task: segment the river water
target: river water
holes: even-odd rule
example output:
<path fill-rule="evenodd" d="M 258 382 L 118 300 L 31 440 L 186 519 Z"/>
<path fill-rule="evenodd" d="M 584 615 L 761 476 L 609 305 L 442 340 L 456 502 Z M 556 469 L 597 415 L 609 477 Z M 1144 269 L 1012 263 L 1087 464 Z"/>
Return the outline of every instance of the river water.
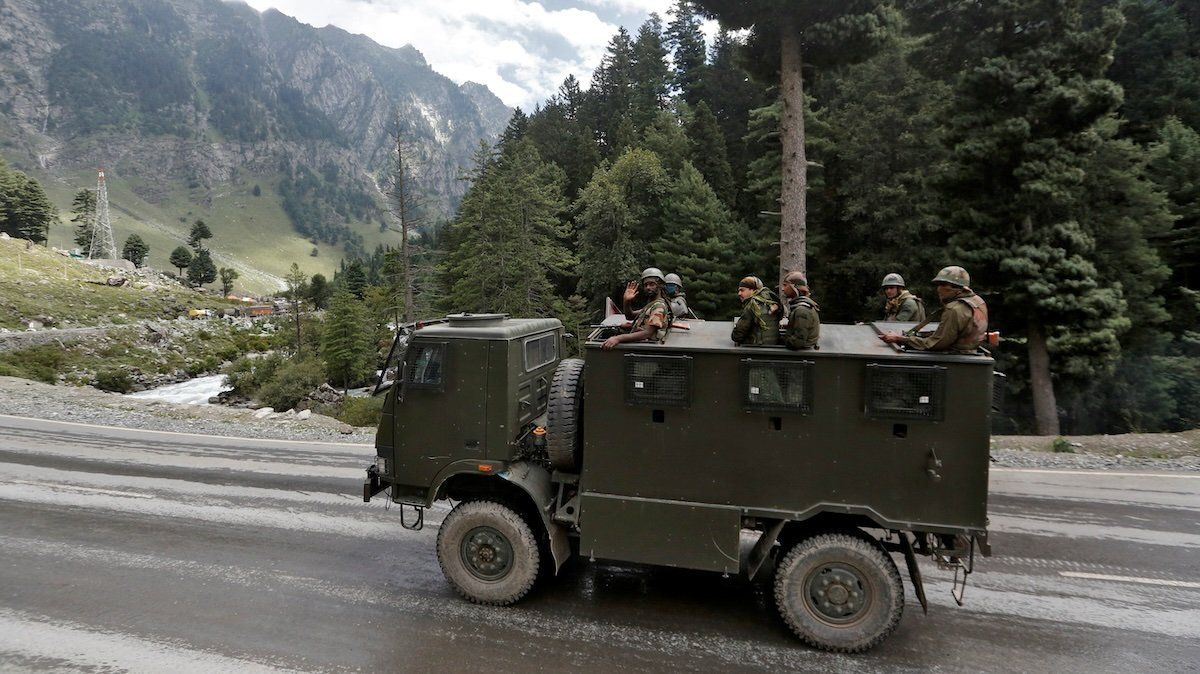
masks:
<path fill-rule="evenodd" d="M 182 382 L 135 393 L 128 394 L 132 398 L 150 399 L 183 404 L 208 404 L 208 399 L 231 387 L 224 384 L 224 375 L 213 375 L 196 378 Z"/>

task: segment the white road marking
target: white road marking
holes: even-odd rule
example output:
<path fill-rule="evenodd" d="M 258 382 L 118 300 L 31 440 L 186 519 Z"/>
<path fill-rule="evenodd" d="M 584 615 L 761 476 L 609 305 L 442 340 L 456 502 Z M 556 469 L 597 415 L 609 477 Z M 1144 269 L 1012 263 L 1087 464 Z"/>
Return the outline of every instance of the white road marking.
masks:
<path fill-rule="evenodd" d="M 1058 574 L 1065 577 L 1098 580 L 1102 580 L 1172 587 L 1200 589 L 1200 582 L 1181 581 L 1116 575 L 1101 574 L 1081 572 L 1061 571 Z"/>
<path fill-rule="evenodd" d="M 11 480 L 7 481 L 0 481 L 0 484 L 11 484 L 26 485 L 40 487 L 44 487 L 56 490 L 61 490 L 76 491 L 86 493 L 101 494 L 136 498 L 151 499 L 156 498 L 155 496 L 146 494 L 114 490 L 85 487 L 59 483 L 41 482 L 21 480 Z"/>
<path fill-rule="evenodd" d="M 211 434 L 204 434 L 123 427 L 117 427 L 77 422 L 0 414 L 0 419 L 13 419 L 33 421 L 126 432 L 133 432 L 195 437 L 212 438 L 226 440 L 237 440 L 253 442 L 270 442 L 290 444 L 310 444 L 330 446 L 359 447 L 374 448 L 374 444 L 354 443 L 343 443 L 327 441 L 314 441 L 292 440 L 265 438 L 249 438 L 234 436 L 223 436 Z"/>
<path fill-rule="evenodd" d="M 1134 477 L 1190 479 L 1200 479 L 1200 473 L 1188 474 L 1149 472 L 1113 472 L 1100 469 L 1092 470 L 1067 470 L 1045 469 L 1009 468 L 990 468 L 990 472 L 999 473 L 1019 473 L 1061 475 L 1077 475 L 1099 477 Z"/>
<path fill-rule="evenodd" d="M 0 664 L 13 655 L 25 661 L 24 665 L 33 668 L 38 662 L 63 671 L 202 672 L 269 672 L 292 671 L 250 660 L 231 657 L 193 647 L 185 643 L 155 640 L 131 634 L 0 608 Z"/>

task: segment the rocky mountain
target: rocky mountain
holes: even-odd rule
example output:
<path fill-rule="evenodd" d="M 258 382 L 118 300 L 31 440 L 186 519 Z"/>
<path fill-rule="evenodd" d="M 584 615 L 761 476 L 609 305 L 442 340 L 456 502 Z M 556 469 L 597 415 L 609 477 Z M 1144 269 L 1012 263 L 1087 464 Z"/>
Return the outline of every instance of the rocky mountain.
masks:
<path fill-rule="evenodd" d="M 333 27 L 312 28 L 274 10 L 260 13 L 243 4 L 209 0 L 0 0 L 0 152 L 12 165 L 52 177 L 81 179 L 101 164 L 151 211 L 184 219 L 213 210 L 222 198 L 254 188 L 256 197 L 265 190 L 299 235 L 320 244 L 356 250 L 369 246 L 384 217 L 381 193 L 390 164 L 391 131 L 400 126 L 418 166 L 416 174 L 431 216 L 450 213 L 465 187 L 458 177 L 481 139 L 493 140 L 512 112 L 484 86 L 470 82 L 460 86 L 435 72 L 413 47 L 393 49 Z M 186 224 L 167 222 L 159 227 L 186 229 Z M 259 208 L 258 225 L 271 217 Z M 220 221 L 211 223 L 220 240 Z"/>

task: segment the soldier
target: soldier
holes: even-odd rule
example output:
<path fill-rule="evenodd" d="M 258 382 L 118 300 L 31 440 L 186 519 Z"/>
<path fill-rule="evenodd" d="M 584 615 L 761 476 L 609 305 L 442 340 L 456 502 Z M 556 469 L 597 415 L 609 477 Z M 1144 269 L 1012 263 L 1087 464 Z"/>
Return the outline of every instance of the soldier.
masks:
<path fill-rule="evenodd" d="M 931 336 L 925 337 L 888 332 L 880 336 L 886 343 L 903 344 L 913 349 L 964 354 L 974 354 L 986 336 L 988 317 L 987 307 L 983 299 L 974 293 L 969 286 L 969 275 L 962 267 L 951 266 L 942 269 L 933 280 L 939 299 L 943 307 L 938 326 Z"/>
<path fill-rule="evenodd" d="M 734 326 L 731 338 L 737 345 L 777 345 L 779 338 L 779 322 L 781 309 L 776 298 L 756 277 L 745 277 L 739 282 L 738 295 L 743 303 L 743 311 Z"/>
<path fill-rule="evenodd" d="M 792 350 L 809 349 L 818 349 L 820 328 L 819 307 L 811 297 L 804 274 L 792 270 L 785 277 L 781 292 L 788 301 L 788 325 L 781 341 L 783 345 Z"/>
<path fill-rule="evenodd" d="M 884 278 L 881 284 L 881 288 L 886 298 L 884 322 L 923 322 L 926 317 L 925 309 L 922 300 L 908 291 L 900 274 L 896 273 L 889 273 Z"/>
<path fill-rule="evenodd" d="M 665 295 L 668 301 L 671 312 L 674 318 L 684 318 L 690 316 L 695 318 L 687 304 L 686 298 L 686 294 L 683 288 L 681 278 L 676 273 L 669 273 L 664 277 L 665 285 Z"/>
<path fill-rule="evenodd" d="M 610 350 L 622 343 L 645 341 L 660 343 L 665 340 L 669 325 L 668 317 L 669 309 L 663 294 L 664 282 L 662 272 L 656 268 L 647 268 L 642 274 L 640 284 L 640 293 L 647 303 L 637 313 L 633 321 L 622 325 L 623 330 L 629 328 L 630 332 L 609 337 L 602 345 L 603 350 Z M 626 292 L 626 306 L 630 305 L 632 298 Z"/>

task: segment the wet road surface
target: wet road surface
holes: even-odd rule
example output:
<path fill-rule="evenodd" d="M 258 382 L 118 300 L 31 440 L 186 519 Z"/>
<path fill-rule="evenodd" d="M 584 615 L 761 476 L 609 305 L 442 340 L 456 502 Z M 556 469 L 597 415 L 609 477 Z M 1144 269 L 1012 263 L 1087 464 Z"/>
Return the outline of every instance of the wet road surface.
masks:
<path fill-rule="evenodd" d="M 382 501 L 360 502 L 361 476 L 374 451 L 366 446 L 233 439 L 106 428 L 0 416 L 0 671 L 604 671 L 928 671 L 1183 672 L 1200 670 L 1200 476 L 994 469 L 990 510 L 995 557 L 980 560 L 961 609 L 950 599 L 950 574 L 922 561 L 932 607 L 926 617 L 907 586 L 907 610 L 896 634 L 872 652 L 854 657 L 821 653 L 799 645 L 772 611 L 768 583 L 703 573 L 576 560 L 514 609 L 479 607 L 459 600 L 443 581 L 433 547 L 444 509 L 431 510 L 421 533 L 405 532 Z"/>

